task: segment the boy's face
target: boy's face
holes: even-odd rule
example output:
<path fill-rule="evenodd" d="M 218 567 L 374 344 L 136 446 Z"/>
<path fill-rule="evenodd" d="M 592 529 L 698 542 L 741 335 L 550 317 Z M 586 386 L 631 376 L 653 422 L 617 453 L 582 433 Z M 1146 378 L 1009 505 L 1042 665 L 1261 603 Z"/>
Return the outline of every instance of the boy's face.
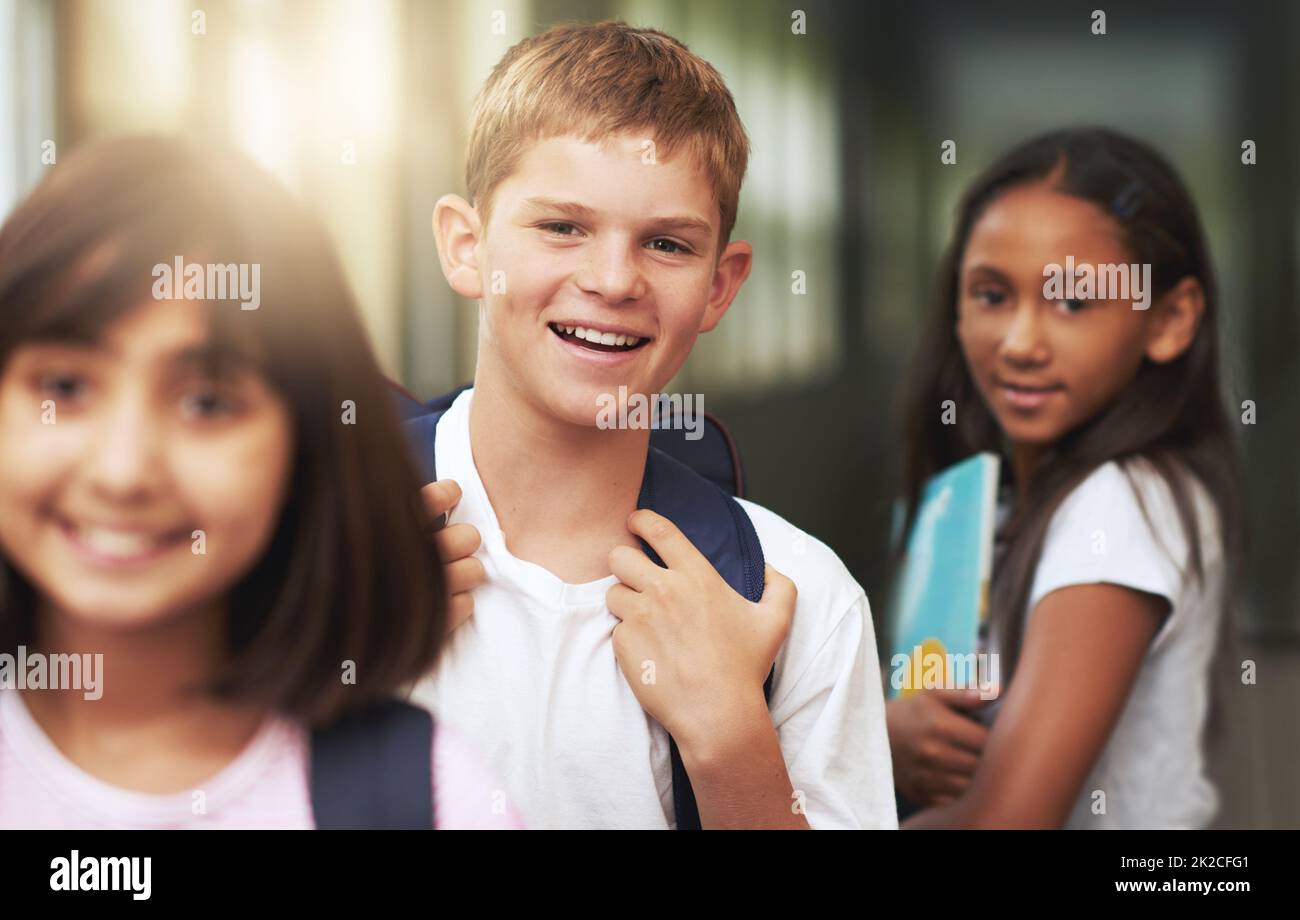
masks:
<path fill-rule="evenodd" d="M 580 425 L 595 426 L 603 393 L 617 397 L 621 385 L 631 393 L 659 393 L 684 363 L 699 333 L 714 328 L 749 271 L 749 245 L 735 241 L 719 254 L 720 216 L 709 180 L 692 155 L 680 151 L 666 158 L 640 136 L 623 135 L 597 143 L 561 136 L 535 142 L 521 158 L 517 168 L 494 192 L 489 222 L 480 232 L 473 250 L 484 308 L 481 315 L 479 375 L 492 374 L 546 414 Z"/>

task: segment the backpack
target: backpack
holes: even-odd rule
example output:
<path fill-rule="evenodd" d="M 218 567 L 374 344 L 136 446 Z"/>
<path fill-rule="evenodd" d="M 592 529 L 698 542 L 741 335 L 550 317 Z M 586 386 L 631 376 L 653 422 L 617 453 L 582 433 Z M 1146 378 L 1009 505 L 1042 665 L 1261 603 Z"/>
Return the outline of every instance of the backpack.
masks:
<path fill-rule="evenodd" d="M 637 508 L 650 508 L 672 521 L 703 554 L 732 588 L 752 602 L 760 601 L 764 590 L 765 559 L 751 520 L 735 498 L 744 496 L 743 469 L 732 437 L 717 419 L 706 414 L 702 438 L 688 442 L 679 431 L 667 425 L 653 430 Z M 432 805 L 425 812 L 424 797 L 431 794 L 427 734 L 420 757 L 420 740 L 395 737 L 403 732 L 422 733 L 426 727 L 416 716 L 396 717 L 390 708 L 376 717 L 361 714 L 328 731 L 337 734 L 313 737 L 313 803 L 320 828 L 323 814 L 331 826 L 411 826 L 383 823 L 394 820 L 392 807 L 409 795 L 415 796 L 417 819 L 432 827 Z M 394 401 L 423 484 L 437 480 L 434 449 L 437 423 L 466 386 L 424 404 L 394 384 Z M 675 740 L 669 739 L 676 827 L 680 830 L 701 829 L 695 797 Z M 423 763 L 424 775 L 411 768 L 383 773 L 354 751 L 364 751 L 376 744 L 391 765 L 400 750 Z M 764 683 L 765 698 L 770 700 L 774 670 Z M 644 541 L 642 547 L 656 564 L 664 563 Z M 335 797 L 346 793 L 349 803 L 336 804 Z M 374 729 L 367 727 L 367 718 L 377 719 Z M 322 771 L 316 772 L 319 749 Z"/>
<path fill-rule="evenodd" d="M 345 715 L 327 726 L 314 729 L 311 736 L 310 775 L 311 802 L 317 830 L 344 829 L 427 830 L 436 827 L 433 793 L 432 758 L 434 720 L 427 710 L 399 700 L 384 701 Z"/>

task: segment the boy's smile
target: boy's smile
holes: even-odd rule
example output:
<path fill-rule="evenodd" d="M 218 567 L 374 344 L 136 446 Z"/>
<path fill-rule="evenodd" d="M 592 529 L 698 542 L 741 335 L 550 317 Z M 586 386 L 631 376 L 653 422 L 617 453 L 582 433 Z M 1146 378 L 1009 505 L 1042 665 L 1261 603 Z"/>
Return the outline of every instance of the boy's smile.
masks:
<path fill-rule="evenodd" d="M 668 155 L 637 134 L 621 134 L 597 142 L 566 136 L 535 141 L 520 157 L 515 169 L 475 211 L 457 199 L 458 231 L 439 233 L 445 269 L 459 261 L 473 269 L 447 271 L 454 287 L 463 295 L 482 299 L 478 383 L 505 383 L 522 399 L 552 417 L 591 428 L 596 425 L 601 396 L 625 386 L 630 393 L 658 393 L 682 367 L 699 333 L 714 328 L 749 271 L 750 248 L 743 242 L 732 243 L 719 255 L 721 216 L 709 178 L 686 143 Z M 474 227 L 479 212 L 486 212 L 486 225 Z"/>
<path fill-rule="evenodd" d="M 605 327 L 589 323 L 585 325 L 580 320 L 573 322 L 552 322 L 547 325 L 559 339 L 575 349 L 575 353 L 590 360 L 602 355 L 611 357 L 597 360 L 617 360 L 633 351 L 646 346 L 651 340 L 650 336 L 633 333 L 625 327 Z"/>

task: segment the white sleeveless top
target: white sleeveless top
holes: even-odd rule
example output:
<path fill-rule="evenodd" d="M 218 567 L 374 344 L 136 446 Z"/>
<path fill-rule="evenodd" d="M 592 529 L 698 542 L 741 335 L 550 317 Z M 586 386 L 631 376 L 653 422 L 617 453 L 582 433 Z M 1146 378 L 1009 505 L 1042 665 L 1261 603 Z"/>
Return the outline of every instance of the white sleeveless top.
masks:
<path fill-rule="evenodd" d="M 1190 564 L 1190 551 L 1169 486 L 1148 462 L 1140 460 L 1129 465 L 1133 480 L 1114 462 L 1099 467 L 1067 496 L 1052 517 L 1032 583 L 1025 622 L 1043 596 L 1068 585 L 1110 583 L 1164 597 L 1172 608 L 1152 641 L 1117 724 L 1084 785 L 1065 826 L 1076 829 L 1200 828 L 1209 824 L 1217 809 L 1217 795 L 1206 774 L 1202 735 L 1208 710 L 1211 662 L 1223 613 L 1224 555 L 1216 511 L 1207 490 L 1195 479 L 1189 478 L 1198 519 L 1204 578 L 1197 580 Z M 996 717 L 996 704 L 986 709 L 988 721 Z M 1143 499 L 1140 506 L 1132 485 L 1136 485 Z"/>

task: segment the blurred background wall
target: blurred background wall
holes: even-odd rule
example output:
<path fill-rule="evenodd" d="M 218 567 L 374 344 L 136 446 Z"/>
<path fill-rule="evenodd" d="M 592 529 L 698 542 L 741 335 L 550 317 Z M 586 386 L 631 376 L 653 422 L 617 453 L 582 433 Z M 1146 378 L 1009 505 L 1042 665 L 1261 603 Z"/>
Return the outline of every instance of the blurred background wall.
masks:
<path fill-rule="evenodd" d="M 1231 826 L 1300 826 L 1300 785 L 1288 758 L 1300 741 L 1300 370 L 1297 366 L 1300 244 L 1300 5 L 1263 2 L 1107 3 L 1106 35 L 1092 34 L 1094 2 L 803 2 L 806 33 L 794 33 L 792 6 L 755 0 L 0 0 L 0 215 L 6 214 L 57 157 L 95 138 L 132 130 L 175 132 L 248 150 L 314 204 L 333 232 L 385 369 L 425 397 L 472 378 L 476 308 L 453 297 L 440 275 L 429 224 L 433 203 L 445 191 L 463 192 L 463 155 L 469 104 L 490 68 L 511 44 L 556 22 L 614 17 L 670 30 L 718 67 L 729 82 L 755 146 L 736 233 L 756 245 L 755 271 L 723 325 L 703 339 L 673 388 L 706 394 L 708 409 L 726 418 L 743 448 L 753 496 L 833 546 L 883 610 L 889 515 L 898 468 L 897 393 L 961 187 L 1000 151 L 1031 134 L 1068 124 L 1095 123 L 1127 131 L 1155 144 L 1183 171 L 1201 208 L 1221 279 L 1228 405 L 1255 400 L 1259 423 L 1240 429 L 1251 530 L 1249 573 L 1238 599 L 1242 653 L 1259 664 L 1259 684 L 1242 687 L 1234 661 L 1225 672 L 1226 707 L 1211 744 L 1225 797 L 1221 823 Z M 1257 165 L 1241 165 L 1244 139 L 1258 144 Z M 941 143 L 956 142 L 957 163 L 941 164 Z M 793 272 L 804 272 L 806 294 L 792 290 Z"/>

